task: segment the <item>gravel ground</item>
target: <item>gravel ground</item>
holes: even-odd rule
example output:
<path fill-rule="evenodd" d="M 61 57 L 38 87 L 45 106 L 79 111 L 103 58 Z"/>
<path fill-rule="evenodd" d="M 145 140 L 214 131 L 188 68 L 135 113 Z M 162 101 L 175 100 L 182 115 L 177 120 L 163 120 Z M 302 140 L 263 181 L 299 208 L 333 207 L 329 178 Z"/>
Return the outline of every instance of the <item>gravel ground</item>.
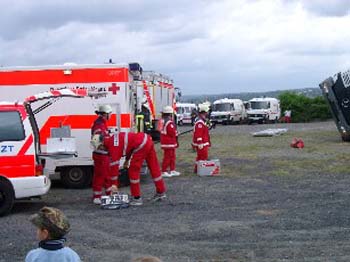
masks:
<path fill-rule="evenodd" d="M 270 175 L 258 170 L 272 170 L 273 166 L 269 159 L 276 158 L 280 155 L 297 158 L 301 155 L 289 147 L 284 147 L 275 155 L 255 156 L 257 164 L 243 175 L 231 175 L 226 171 L 221 177 L 198 177 L 188 173 L 179 177 L 166 179 L 168 190 L 168 200 L 157 203 L 146 202 L 142 207 L 132 207 L 122 210 L 102 210 L 90 203 L 91 189 L 71 190 L 62 188 L 59 183 L 55 183 L 49 193 L 40 200 L 17 202 L 11 215 L 0 218 L 0 261 L 23 261 L 26 253 L 37 245 L 35 238 L 35 229 L 28 221 L 28 217 L 44 205 L 54 206 L 63 210 L 70 220 L 72 229 L 68 236 L 68 243 L 81 257 L 83 261 L 131 261 L 138 256 L 147 255 L 159 256 L 163 261 L 238 261 L 261 262 L 286 261 L 350 261 L 350 213 L 349 209 L 350 193 L 348 186 L 350 179 L 347 172 L 333 173 L 316 168 L 311 172 L 301 172 L 297 175 Z M 335 135 L 326 142 L 348 153 L 350 145 L 341 142 L 333 122 L 298 124 L 287 125 L 290 132 L 302 132 L 306 140 L 314 139 L 313 132 L 325 131 Z M 286 127 L 279 125 L 262 125 L 218 126 L 213 132 L 213 136 L 243 134 L 273 127 Z M 225 156 L 225 171 L 250 164 L 251 160 L 233 154 L 232 158 Z M 144 198 L 151 197 L 155 191 L 150 179 L 146 179 L 141 185 Z M 322 158 L 323 154 L 317 153 L 306 147 L 304 153 L 313 158 Z M 179 162 L 180 171 L 192 169 L 192 164 Z M 345 155 L 345 164 L 350 158 Z M 257 140 L 251 143 L 257 143 L 264 140 Z M 128 188 L 121 189 L 128 193 Z"/>

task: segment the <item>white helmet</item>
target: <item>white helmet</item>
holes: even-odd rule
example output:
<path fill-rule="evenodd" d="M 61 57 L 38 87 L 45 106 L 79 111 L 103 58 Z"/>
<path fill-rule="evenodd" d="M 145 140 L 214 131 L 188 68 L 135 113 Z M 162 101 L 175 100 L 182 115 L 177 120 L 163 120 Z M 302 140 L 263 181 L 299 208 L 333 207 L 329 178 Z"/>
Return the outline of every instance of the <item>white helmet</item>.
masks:
<path fill-rule="evenodd" d="M 199 104 L 198 107 L 198 111 L 201 112 L 208 112 L 209 110 L 209 106 L 206 104 Z"/>
<path fill-rule="evenodd" d="M 100 134 L 96 134 L 92 136 L 90 143 L 91 147 L 96 150 L 97 149 L 98 149 L 101 144 L 102 146 L 102 135 Z"/>
<path fill-rule="evenodd" d="M 165 106 L 163 109 L 162 113 L 167 114 L 172 114 L 173 112 L 173 108 L 170 106 Z"/>
<path fill-rule="evenodd" d="M 113 112 L 111 111 L 113 111 L 111 106 L 107 104 L 108 105 L 100 105 L 97 112 L 100 113 L 104 113 L 109 114 Z"/>

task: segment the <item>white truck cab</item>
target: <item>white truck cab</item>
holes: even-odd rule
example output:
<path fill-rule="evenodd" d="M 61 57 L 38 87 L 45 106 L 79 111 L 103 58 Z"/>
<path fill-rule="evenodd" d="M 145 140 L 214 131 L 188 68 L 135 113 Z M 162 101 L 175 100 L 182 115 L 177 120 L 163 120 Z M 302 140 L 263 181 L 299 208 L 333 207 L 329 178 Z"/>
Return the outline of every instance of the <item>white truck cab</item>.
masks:
<path fill-rule="evenodd" d="M 50 187 L 50 180 L 43 173 L 43 162 L 39 159 L 38 154 L 40 150 L 40 146 L 37 138 L 38 130 L 36 123 L 32 117 L 33 115 L 28 105 L 21 103 L 0 102 L 0 120 L 2 124 L 0 126 L 0 216 L 8 213 L 12 208 L 15 199 L 39 196 L 47 193 Z"/>
<path fill-rule="evenodd" d="M 220 99 L 213 102 L 211 116 L 210 116 L 212 123 L 230 124 L 239 123 L 244 120 L 246 119 L 247 115 L 245 107 L 243 101 L 239 99 L 233 99 L 223 98 L 225 99 Z"/>
<path fill-rule="evenodd" d="M 280 102 L 278 99 L 274 98 L 266 97 L 262 97 L 264 98 L 254 98 L 250 100 L 249 101 L 249 108 L 247 112 L 248 118 L 248 123 L 250 124 L 255 122 L 260 123 L 262 123 L 277 122 L 281 116 Z"/>
<path fill-rule="evenodd" d="M 31 103 L 41 100 L 63 97 L 73 97 L 80 98 L 90 96 L 87 90 L 81 89 L 71 90 L 66 88 L 65 90 L 44 92 L 34 96 L 27 97 L 24 102 L 0 102 L 0 205 L 0 216 L 4 215 L 10 212 L 16 199 L 28 198 L 40 196 L 46 194 L 49 190 L 51 184 L 49 178 L 44 174 L 45 162 L 46 158 L 52 158 L 73 157 L 75 152 L 67 151 L 66 148 L 71 148 L 67 140 L 58 138 L 52 138 L 53 143 L 51 147 L 47 146 L 47 152 L 42 152 L 40 142 L 40 132 L 34 115 L 35 113 L 31 107 Z"/>

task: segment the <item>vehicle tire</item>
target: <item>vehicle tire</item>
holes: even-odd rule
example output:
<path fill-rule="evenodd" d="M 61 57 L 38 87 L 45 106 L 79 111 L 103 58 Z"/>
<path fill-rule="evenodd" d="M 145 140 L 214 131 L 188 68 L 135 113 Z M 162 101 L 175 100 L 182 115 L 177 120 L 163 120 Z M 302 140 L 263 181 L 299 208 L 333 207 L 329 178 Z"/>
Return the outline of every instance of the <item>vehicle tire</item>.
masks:
<path fill-rule="evenodd" d="M 178 123 L 179 126 L 182 126 L 183 125 L 183 121 L 181 119 Z"/>
<path fill-rule="evenodd" d="M 87 187 L 91 184 L 93 175 L 93 169 L 92 167 L 84 166 L 70 166 L 72 167 L 67 167 L 62 170 L 61 176 L 61 180 L 64 186 L 68 188 L 73 188 L 78 189 Z"/>
<path fill-rule="evenodd" d="M 12 186 L 10 182 L 4 179 L 0 178 L 0 216 L 3 216 L 9 213 L 11 210 L 13 206 L 15 198 L 15 194 Z"/>

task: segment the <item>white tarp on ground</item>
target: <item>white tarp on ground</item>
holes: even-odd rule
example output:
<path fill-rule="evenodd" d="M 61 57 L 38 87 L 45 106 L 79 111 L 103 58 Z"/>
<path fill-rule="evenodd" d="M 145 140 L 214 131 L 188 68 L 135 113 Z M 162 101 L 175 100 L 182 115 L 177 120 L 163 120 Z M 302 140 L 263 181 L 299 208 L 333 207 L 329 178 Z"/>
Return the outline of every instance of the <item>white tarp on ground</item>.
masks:
<path fill-rule="evenodd" d="M 278 128 L 274 129 L 268 129 L 256 132 L 250 133 L 255 137 L 266 137 L 277 136 L 285 133 L 289 130 L 286 128 Z"/>

